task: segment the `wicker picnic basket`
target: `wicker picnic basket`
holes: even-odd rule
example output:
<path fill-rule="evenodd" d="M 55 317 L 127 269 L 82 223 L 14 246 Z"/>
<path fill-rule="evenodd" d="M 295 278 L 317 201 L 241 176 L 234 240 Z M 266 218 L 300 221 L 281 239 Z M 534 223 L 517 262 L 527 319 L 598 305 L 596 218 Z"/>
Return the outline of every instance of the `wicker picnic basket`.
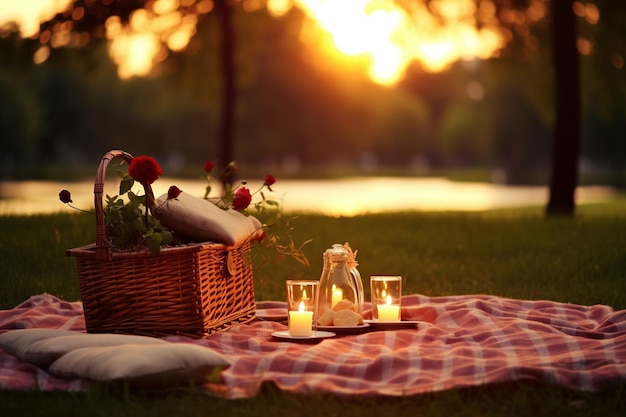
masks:
<path fill-rule="evenodd" d="M 67 250 L 67 255 L 76 257 L 80 292 L 83 304 L 87 331 L 91 333 L 120 333 L 159 336 L 178 334 L 199 337 L 231 328 L 235 324 L 248 322 L 254 319 L 256 309 L 251 261 L 250 241 L 244 241 L 234 246 L 208 242 L 161 248 L 159 255 L 152 255 L 148 250 L 132 252 L 115 252 L 106 237 L 103 203 L 102 199 L 106 169 L 110 161 L 117 157 L 131 163 L 133 156 L 123 151 L 110 151 L 102 159 L 95 178 L 94 195 L 96 218 L 96 244 Z M 146 195 L 152 196 L 152 191 L 148 185 Z"/>

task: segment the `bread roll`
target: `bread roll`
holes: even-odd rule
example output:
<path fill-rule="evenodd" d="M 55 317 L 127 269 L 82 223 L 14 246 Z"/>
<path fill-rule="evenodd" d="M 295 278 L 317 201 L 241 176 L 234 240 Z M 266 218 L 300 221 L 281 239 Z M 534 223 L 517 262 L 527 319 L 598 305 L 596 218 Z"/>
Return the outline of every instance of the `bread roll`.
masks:
<path fill-rule="evenodd" d="M 358 325 L 360 320 L 360 315 L 353 311 L 349 309 L 344 309 L 335 312 L 333 319 L 333 325 L 336 326 L 350 326 L 350 327 Z"/>
<path fill-rule="evenodd" d="M 356 313 L 357 309 L 357 308 L 355 304 L 351 301 L 347 299 L 343 299 L 333 306 L 332 310 L 336 312 L 338 311 L 345 310 L 350 310 Z"/>
<path fill-rule="evenodd" d="M 332 326 L 333 324 L 334 312 L 330 310 L 325 311 L 320 317 L 317 322 L 318 325 L 323 326 Z"/>

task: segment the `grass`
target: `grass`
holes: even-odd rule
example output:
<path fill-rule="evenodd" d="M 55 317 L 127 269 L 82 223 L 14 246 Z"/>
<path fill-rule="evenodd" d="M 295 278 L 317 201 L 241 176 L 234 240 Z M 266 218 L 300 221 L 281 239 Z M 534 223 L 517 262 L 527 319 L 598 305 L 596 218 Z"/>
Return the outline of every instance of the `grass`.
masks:
<path fill-rule="evenodd" d="M 262 417 L 277 416 L 304 417 L 314 416 L 337 417 L 371 417 L 389 416 L 400 417 L 431 416 L 490 416 L 579 417 L 601 416 L 606 417 L 623 416 L 625 392 L 619 390 L 596 393 L 585 393 L 565 391 L 554 388 L 542 388 L 525 385 L 503 385 L 464 390 L 457 390 L 411 397 L 386 398 L 374 397 L 345 398 L 330 396 L 286 394 L 267 386 L 257 398 L 241 400 L 229 400 L 209 397 L 196 392 L 189 392 L 165 395 L 115 395 L 101 391 L 82 393 L 0 393 L 0 411 L 6 416 L 58 416 L 67 417 L 100 416 L 133 417 L 141 415 L 152 416 L 258 416 Z"/>
<path fill-rule="evenodd" d="M 587 305 L 607 304 L 617 309 L 626 309 L 626 197 L 622 196 L 609 203 L 580 206 L 574 218 L 545 218 L 542 208 L 532 208 L 471 213 L 395 213 L 344 218 L 304 215 L 294 221 L 296 240 L 315 239 L 304 249 L 311 262 L 309 269 L 288 259 L 277 264 L 263 261 L 274 256 L 260 248 L 255 249 L 255 291 L 258 300 L 283 299 L 286 278 L 319 278 L 322 252 L 333 243 L 349 242 L 358 252 L 359 269 L 366 283 L 369 275 L 380 273 L 404 275 L 404 293 L 418 293 L 431 296 L 482 293 L 529 299 L 548 299 Z M 626 410 L 626 386 L 610 387 L 599 393 L 573 392 L 557 388 L 520 383 L 501 386 L 488 386 L 401 398 L 349 398 L 329 396 L 285 394 L 268 385 L 255 399 L 229 400 L 209 397 L 194 391 L 163 393 L 125 394 L 96 390 L 84 393 L 0 392 L 0 415 L 92 416 L 109 415 L 200 416 L 204 415 L 237 416 L 378 416 L 382 415 L 467 416 L 622 416 Z M 94 220 L 89 214 L 66 214 L 22 217 L 16 216 L 0 217 L 0 260 L 2 267 L 0 278 L 0 309 L 10 309 L 32 295 L 47 292 L 67 300 L 79 300 L 75 260 L 65 256 L 65 249 L 94 242 Z"/>

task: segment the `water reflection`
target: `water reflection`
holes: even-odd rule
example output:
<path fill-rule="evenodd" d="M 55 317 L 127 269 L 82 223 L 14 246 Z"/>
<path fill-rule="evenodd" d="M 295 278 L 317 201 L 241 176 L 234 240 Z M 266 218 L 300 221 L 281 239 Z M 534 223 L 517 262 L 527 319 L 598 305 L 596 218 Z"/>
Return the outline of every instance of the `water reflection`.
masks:
<path fill-rule="evenodd" d="M 545 206 L 548 196 L 547 187 L 525 186 L 509 186 L 484 183 L 456 182 L 441 178 L 356 177 L 337 180 L 279 180 L 273 197 L 281 200 L 286 211 L 310 212 L 336 216 L 352 216 L 361 214 L 412 210 L 423 211 L 477 211 L 489 209 L 529 206 Z M 70 210 L 59 201 L 58 194 L 61 189 L 70 189 L 75 206 L 88 209 L 93 207 L 93 182 L 83 182 L 67 183 L 43 181 L 0 182 L 0 215 L 51 213 Z M 170 185 L 176 185 L 184 191 L 199 196 L 204 194 L 205 183 L 194 180 L 185 180 L 162 177 L 153 185 L 156 196 L 166 192 Z M 578 187 L 576 198 L 579 204 L 609 200 L 615 193 L 609 186 Z M 117 194 L 118 181 L 105 184 L 105 194 Z M 252 181 L 247 184 L 252 191 L 261 184 Z"/>

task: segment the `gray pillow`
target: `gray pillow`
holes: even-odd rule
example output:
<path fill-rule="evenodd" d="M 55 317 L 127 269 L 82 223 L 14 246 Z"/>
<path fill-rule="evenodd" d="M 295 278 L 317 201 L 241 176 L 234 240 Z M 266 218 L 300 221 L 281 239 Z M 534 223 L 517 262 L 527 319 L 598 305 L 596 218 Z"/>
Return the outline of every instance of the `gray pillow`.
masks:
<path fill-rule="evenodd" d="M 0 348 L 10 354 L 25 362 L 32 362 L 26 359 L 27 355 L 26 350 L 34 343 L 54 337 L 75 335 L 77 332 L 53 329 L 19 329 L 17 330 L 13 330 L 0 334 Z"/>
<path fill-rule="evenodd" d="M 222 370 L 230 366 L 229 362 L 220 354 L 208 348 L 186 343 L 168 343 L 155 345 L 140 345 L 136 344 L 91 348 L 80 348 L 65 354 L 55 361 L 48 369 L 51 374 L 64 378 L 80 378 L 105 383 L 125 383 L 131 388 L 159 388 L 199 384 L 217 380 Z"/>
<path fill-rule="evenodd" d="M 101 347 L 128 344 L 169 344 L 167 341 L 152 337 L 115 334 L 92 334 L 52 329 L 18 329 L 0 335 L 0 347 L 7 352 L 24 362 L 31 363 L 44 369 L 61 356 L 76 349 L 88 347 Z"/>

